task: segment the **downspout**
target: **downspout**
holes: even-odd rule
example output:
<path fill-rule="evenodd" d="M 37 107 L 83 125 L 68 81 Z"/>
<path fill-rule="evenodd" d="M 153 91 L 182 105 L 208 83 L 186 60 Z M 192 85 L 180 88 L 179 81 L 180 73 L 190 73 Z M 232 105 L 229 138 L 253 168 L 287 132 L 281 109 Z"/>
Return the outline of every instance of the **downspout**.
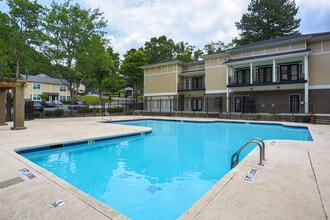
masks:
<path fill-rule="evenodd" d="M 254 83 L 253 82 L 253 75 L 254 73 L 253 68 L 253 64 L 251 61 L 250 66 L 250 84 Z"/>
<path fill-rule="evenodd" d="M 277 76 L 276 72 L 277 68 L 276 65 L 276 61 L 277 60 L 273 59 L 273 80 L 271 81 L 276 82 L 280 80 L 278 79 L 276 79 L 276 74 Z"/>
<path fill-rule="evenodd" d="M 308 53 L 304 58 L 304 71 L 305 69 L 304 79 L 308 81 L 305 84 L 304 93 L 305 91 L 304 97 L 305 95 L 305 113 L 309 113 L 309 76 L 308 65 L 309 67 L 308 62 Z M 315 112 L 312 113 L 315 114 Z"/>
<path fill-rule="evenodd" d="M 229 89 L 227 86 L 226 91 L 226 111 L 228 114 L 229 110 Z M 227 64 L 226 67 L 226 85 L 229 85 L 229 68 Z"/>

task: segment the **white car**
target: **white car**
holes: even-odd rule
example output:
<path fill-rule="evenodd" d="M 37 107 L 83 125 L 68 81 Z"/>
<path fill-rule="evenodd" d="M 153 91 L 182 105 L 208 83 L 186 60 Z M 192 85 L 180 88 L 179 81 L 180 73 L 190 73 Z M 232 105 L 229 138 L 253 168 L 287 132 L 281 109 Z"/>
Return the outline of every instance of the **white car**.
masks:
<path fill-rule="evenodd" d="M 51 101 L 53 102 L 55 106 L 63 106 L 63 103 L 62 102 L 57 100 L 56 100 Z"/>

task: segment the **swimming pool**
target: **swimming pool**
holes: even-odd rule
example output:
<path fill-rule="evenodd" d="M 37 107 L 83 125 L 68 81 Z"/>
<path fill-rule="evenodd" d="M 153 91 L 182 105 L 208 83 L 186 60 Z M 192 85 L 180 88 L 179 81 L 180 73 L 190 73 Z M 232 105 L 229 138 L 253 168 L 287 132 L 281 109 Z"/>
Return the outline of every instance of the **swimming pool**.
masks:
<path fill-rule="evenodd" d="M 109 138 L 84 142 L 46 146 L 35 150 L 19 151 L 20 154 L 90 195 L 133 219 L 175 219 L 181 215 L 230 170 L 230 158 L 233 153 L 253 137 L 259 137 L 263 139 L 278 139 L 311 140 L 308 130 L 302 127 L 292 127 L 270 124 L 210 122 L 166 121 L 163 120 L 143 120 L 139 121 L 117 122 L 126 125 L 153 127 L 152 133 L 134 135 L 117 138 Z M 243 152 L 241 158 L 255 147 L 251 147 Z"/>

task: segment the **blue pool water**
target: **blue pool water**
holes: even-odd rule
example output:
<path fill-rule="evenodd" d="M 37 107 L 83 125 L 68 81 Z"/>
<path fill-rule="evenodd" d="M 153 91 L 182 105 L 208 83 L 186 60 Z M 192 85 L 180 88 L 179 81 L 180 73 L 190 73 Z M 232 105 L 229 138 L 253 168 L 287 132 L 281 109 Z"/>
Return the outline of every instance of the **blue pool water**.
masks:
<path fill-rule="evenodd" d="M 252 138 L 257 137 L 264 139 L 285 139 L 311 141 L 312 140 L 307 128 L 299 127 L 292 127 L 270 124 L 206 122 L 169 121 L 163 120 L 142 120 L 136 121 L 118 122 L 125 125 L 152 127 L 152 133 L 141 134 L 109 139 L 91 140 L 87 142 L 73 143 L 40 148 L 36 150 L 27 150 L 19 152 L 25 157 L 88 194 L 133 219 L 177 219 L 230 170 L 230 163 L 231 155 Z M 240 158 L 245 156 L 256 146 L 251 146 L 246 151 L 242 152 Z"/>

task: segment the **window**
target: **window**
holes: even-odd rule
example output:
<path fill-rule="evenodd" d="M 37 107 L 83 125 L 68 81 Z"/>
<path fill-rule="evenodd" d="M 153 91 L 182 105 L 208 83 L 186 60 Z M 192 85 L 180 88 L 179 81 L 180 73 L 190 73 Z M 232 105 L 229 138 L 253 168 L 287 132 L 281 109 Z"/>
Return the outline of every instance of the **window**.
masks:
<path fill-rule="evenodd" d="M 68 88 L 64 85 L 60 85 L 60 91 L 65 92 L 67 89 Z"/>
<path fill-rule="evenodd" d="M 237 84 L 249 84 L 250 82 L 250 69 L 238 69 L 237 71 L 236 69 L 236 74 Z"/>
<path fill-rule="evenodd" d="M 292 64 L 284 64 L 280 66 L 280 81 L 292 81 L 299 80 L 299 74 L 301 71 L 301 65 L 299 63 L 296 63 Z"/>
<path fill-rule="evenodd" d="M 40 90 L 41 89 L 41 85 L 38 83 L 33 83 L 33 90 Z"/>
<path fill-rule="evenodd" d="M 60 95 L 59 98 L 60 101 L 66 101 L 66 96 Z"/>
<path fill-rule="evenodd" d="M 184 110 L 186 111 L 190 111 L 191 109 L 191 101 L 189 97 L 185 97 L 184 102 Z"/>
<path fill-rule="evenodd" d="M 188 78 L 186 78 L 185 81 L 184 87 L 185 85 L 184 89 L 187 90 L 191 89 L 190 86 L 190 79 Z"/>
<path fill-rule="evenodd" d="M 32 98 L 31 96 L 32 101 L 41 101 L 41 99 L 39 95 L 37 94 L 32 94 Z"/>
<path fill-rule="evenodd" d="M 192 89 L 204 89 L 204 78 L 193 78 L 192 81 Z"/>
<path fill-rule="evenodd" d="M 258 70 L 258 82 L 261 83 L 272 82 L 272 67 L 270 66 L 266 66 L 268 67 L 259 67 Z"/>

